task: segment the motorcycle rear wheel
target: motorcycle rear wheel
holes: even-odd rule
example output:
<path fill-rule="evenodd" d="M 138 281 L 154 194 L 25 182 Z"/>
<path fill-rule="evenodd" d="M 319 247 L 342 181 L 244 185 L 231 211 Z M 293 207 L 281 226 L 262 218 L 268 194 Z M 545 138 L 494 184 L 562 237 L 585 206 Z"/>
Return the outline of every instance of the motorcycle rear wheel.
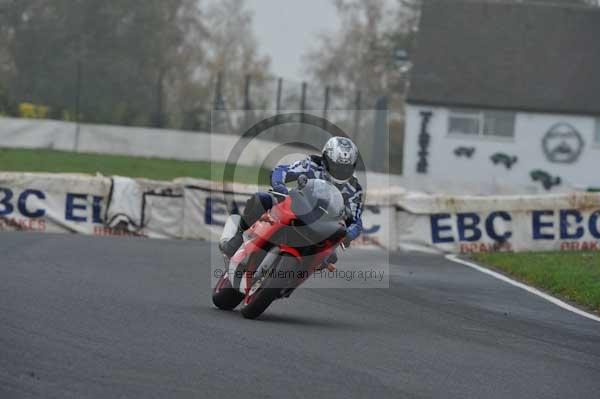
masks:
<path fill-rule="evenodd" d="M 240 304 L 244 298 L 243 294 L 237 290 L 234 289 L 225 274 L 219 280 L 215 286 L 212 297 L 213 302 L 216 307 L 222 310 L 232 310 Z"/>

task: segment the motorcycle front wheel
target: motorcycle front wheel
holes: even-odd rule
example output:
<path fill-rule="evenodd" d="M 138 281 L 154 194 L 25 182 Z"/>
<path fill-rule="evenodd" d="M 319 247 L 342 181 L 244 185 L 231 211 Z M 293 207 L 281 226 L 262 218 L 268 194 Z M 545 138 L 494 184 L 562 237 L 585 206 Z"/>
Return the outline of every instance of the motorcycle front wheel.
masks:
<path fill-rule="evenodd" d="M 254 319 L 258 317 L 269 307 L 272 302 L 280 297 L 282 292 L 285 292 L 292 285 L 295 279 L 293 278 L 295 271 L 299 270 L 299 263 L 297 259 L 291 255 L 283 254 L 281 260 L 271 273 L 268 273 L 264 280 L 260 282 L 258 287 L 254 287 L 248 295 L 244 298 L 244 302 L 241 309 L 241 313 L 244 318 L 250 319 Z"/>

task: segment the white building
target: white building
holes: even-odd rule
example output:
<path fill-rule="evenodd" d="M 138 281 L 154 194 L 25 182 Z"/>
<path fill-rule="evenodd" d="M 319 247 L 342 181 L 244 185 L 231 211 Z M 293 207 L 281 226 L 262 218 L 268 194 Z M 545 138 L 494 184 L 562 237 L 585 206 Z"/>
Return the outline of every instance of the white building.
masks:
<path fill-rule="evenodd" d="M 429 0 L 424 5 L 415 52 L 412 56 L 414 62 L 407 104 L 407 119 L 404 153 L 404 173 L 408 187 L 432 192 L 481 193 L 513 193 L 600 189 L 600 10 L 592 8 L 465 0 L 459 1 Z"/>

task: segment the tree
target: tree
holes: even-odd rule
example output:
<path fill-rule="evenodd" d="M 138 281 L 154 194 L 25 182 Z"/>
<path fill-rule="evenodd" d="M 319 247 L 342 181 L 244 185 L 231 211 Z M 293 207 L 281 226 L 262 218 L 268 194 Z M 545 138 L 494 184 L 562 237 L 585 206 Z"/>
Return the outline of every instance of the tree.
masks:
<path fill-rule="evenodd" d="M 90 0 L 54 0 L 50 2 L 35 0 L 0 0 L 0 86 L 6 87 L 9 97 L 16 102 L 30 102 L 50 106 L 57 118 L 65 111 L 74 116 L 77 107 L 83 120 L 89 122 L 180 127 L 197 129 L 206 127 L 207 115 L 213 104 L 215 83 L 219 74 L 223 77 L 225 95 L 230 107 L 241 107 L 244 79 L 247 74 L 257 82 L 268 75 L 268 59 L 259 55 L 251 26 L 252 16 L 240 1 L 228 0 L 205 5 L 197 0 L 151 0 L 141 1 L 119 0 L 104 1 Z"/>
<path fill-rule="evenodd" d="M 258 84 L 263 81 L 269 75 L 268 70 L 270 62 L 269 57 L 259 56 L 257 43 L 252 28 L 252 13 L 240 5 L 240 0 L 224 0 L 215 4 L 207 10 L 206 19 L 208 26 L 209 34 L 207 42 L 207 52 L 204 67 L 205 76 L 211 81 L 216 82 L 218 75 L 221 74 L 223 95 L 230 108 L 242 109 L 245 81 L 248 77 Z"/>
<path fill-rule="evenodd" d="M 211 91 L 210 104 L 211 108 L 244 109 L 246 105 L 250 105 L 254 108 L 260 108 L 264 92 L 262 89 L 266 81 L 270 76 L 269 68 L 270 62 L 269 58 L 259 54 L 257 42 L 252 27 L 252 13 L 246 9 L 244 2 L 237 0 L 225 0 L 218 2 L 214 2 L 206 10 L 205 18 L 208 35 L 205 45 L 205 58 L 198 72 L 197 78 L 209 85 Z M 244 104 L 245 85 L 248 78 L 252 84 L 253 91 L 252 96 L 254 104 Z M 213 121 L 213 127 L 230 130 L 235 121 L 230 118 L 223 121 Z M 222 104 L 215 103 L 222 100 Z M 212 89 L 218 90 L 216 94 Z"/>
<path fill-rule="evenodd" d="M 5 41 L 2 45 L 4 57 L 11 61 L 2 64 L 9 69 L 5 83 L 16 100 L 50 105 L 54 110 L 68 110 L 74 114 L 76 98 L 80 98 L 82 116 L 86 121 L 103 122 L 149 124 L 152 110 L 156 108 L 158 80 L 163 81 L 167 73 L 177 61 L 176 52 L 186 34 L 182 29 L 189 26 L 180 23 L 184 17 L 179 11 L 194 1 L 187 0 L 131 2 L 124 0 L 101 2 L 93 0 L 55 0 L 49 3 L 31 0 L 10 1 L 5 7 L 2 28 Z"/>
<path fill-rule="evenodd" d="M 334 33 L 321 35 L 317 44 L 304 58 L 306 69 L 318 86 L 332 88 L 333 95 L 345 102 L 336 106 L 352 109 L 356 106 L 354 99 L 357 92 L 361 93 L 362 103 L 361 108 L 372 109 L 381 97 L 388 97 L 390 107 L 394 110 L 402 110 L 408 69 L 408 55 L 417 26 L 420 0 L 397 0 L 393 1 L 379 0 L 335 0 L 334 2 L 341 20 L 340 29 Z M 397 172 L 401 171 L 402 157 L 403 121 L 401 117 L 390 121 L 392 145 L 387 149 L 390 153 L 390 171 Z M 373 137 L 360 136 L 355 137 L 363 151 L 371 151 Z"/>
<path fill-rule="evenodd" d="M 335 0 L 334 2 L 341 20 L 340 30 L 331 34 L 324 34 L 319 37 L 318 46 L 312 49 L 304 58 L 307 71 L 320 85 L 330 86 L 338 92 L 352 93 L 360 90 L 370 97 L 392 92 L 404 92 L 404 72 L 399 65 L 404 53 L 409 50 L 414 31 L 416 27 L 419 0 L 398 0 L 394 3 L 383 0 Z"/>

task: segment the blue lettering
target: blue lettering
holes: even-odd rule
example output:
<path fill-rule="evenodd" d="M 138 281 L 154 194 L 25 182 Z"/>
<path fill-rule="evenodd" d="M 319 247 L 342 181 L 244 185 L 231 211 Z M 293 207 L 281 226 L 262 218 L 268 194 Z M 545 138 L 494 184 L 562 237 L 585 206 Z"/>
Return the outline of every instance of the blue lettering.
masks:
<path fill-rule="evenodd" d="M 67 193 L 66 198 L 66 206 L 65 219 L 68 220 L 78 222 L 87 222 L 87 216 L 78 216 L 74 214 L 75 210 L 87 210 L 87 204 L 75 203 L 76 200 L 80 200 L 87 201 L 87 194 L 81 194 Z"/>
<path fill-rule="evenodd" d="M 45 209 L 38 209 L 32 212 L 27 209 L 27 200 L 30 195 L 34 196 L 41 200 L 46 198 L 44 193 L 38 190 L 29 189 L 24 191 L 19 195 L 18 202 L 18 209 L 21 214 L 26 217 L 31 218 L 39 218 L 45 216 Z"/>
<path fill-rule="evenodd" d="M 459 237 L 460 241 L 474 242 L 480 240 L 482 235 L 481 229 L 477 228 L 480 222 L 480 218 L 477 214 L 473 213 L 457 213 L 457 225 Z M 468 231 L 470 234 L 466 235 Z"/>
<path fill-rule="evenodd" d="M 494 227 L 495 219 L 499 218 L 509 223 L 512 219 L 511 216 L 508 212 L 502 211 L 498 211 L 496 212 L 492 212 L 487 218 L 485 223 L 486 227 L 486 232 L 489 237 L 494 240 L 503 242 L 507 240 L 512 237 L 512 232 L 507 231 L 503 234 L 498 234 Z"/>
<path fill-rule="evenodd" d="M 592 236 L 597 239 L 600 239 L 600 230 L 598 226 L 598 220 L 600 216 L 600 210 L 598 210 L 591 214 L 589 221 L 589 230 Z"/>
<path fill-rule="evenodd" d="M 542 230 L 544 228 L 553 228 L 553 222 L 542 222 L 542 216 L 553 216 L 555 211 L 549 210 L 544 210 L 542 211 L 532 211 L 532 220 L 533 238 L 536 240 L 554 240 L 554 235 L 550 233 L 543 233 Z"/>
<path fill-rule="evenodd" d="M 432 241 L 434 244 L 441 243 L 449 243 L 454 242 L 454 238 L 452 236 L 448 236 L 442 237 L 441 234 L 442 232 L 451 231 L 452 227 L 448 225 L 441 226 L 439 221 L 446 219 L 450 219 L 450 214 L 434 214 L 430 216 L 431 229 Z"/>
<path fill-rule="evenodd" d="M 579 226 L 583 219 L 583 218 L 580 212 L 576 210 L 560 210 L 560 238 L 564 240 L 567 239 L 581 239 L 584 235 L 585 232 L 583 227 Z M 570 217 L 574 218 L 574 222 L 572 225 L 569 221 Z M 574 232 L 570 231 L 570 227 L 576 227 Z"/>
<path fill-rule="evenodd" d="M 211 197 L 207 197 L 205 203 L 205 210 L 204 214 L 205 224 L 210 225 L 214 224 L 213 223 L 213 216 L 212 218 L 213 210 L 213 200 Z"/>
<path fill-rule="evenodd" d="M 103 224 L 101 215 L 102 203 L 103 197 L 99 196 L 93 196 L 93 203 L 92 207 L 93 213 L 93 223 L 98 224 Z"/>
<path fill-rule="evenodd" d="M 13 205 L 10 202 L 13 196 L 13 191 L 7 188 L 0 188 L 0 192 L 5 194 L 4 195 L 1 201 L 0 199 L 0 204 L 4 206 L 4 209 L 0 210 L 0 216 L 4 216 L 8 215 L 12 213 L 14 209 Z"/>
<path fill-rule="evenodd" d="M 213 215 L 227 215 L 226 203 L 224 199 L 216 199 L 211 197 L 207 197 L 205 203 L 205 207 L 204 216 L 205 224 L 210 225 L 216 225 L 223 226 L 225 225 L 225 221 L 215 219 Z M 231 208 L 232 214 L 240 214 L 240 206 L 241 204 L 234 201 L 231 204 Z"/>

